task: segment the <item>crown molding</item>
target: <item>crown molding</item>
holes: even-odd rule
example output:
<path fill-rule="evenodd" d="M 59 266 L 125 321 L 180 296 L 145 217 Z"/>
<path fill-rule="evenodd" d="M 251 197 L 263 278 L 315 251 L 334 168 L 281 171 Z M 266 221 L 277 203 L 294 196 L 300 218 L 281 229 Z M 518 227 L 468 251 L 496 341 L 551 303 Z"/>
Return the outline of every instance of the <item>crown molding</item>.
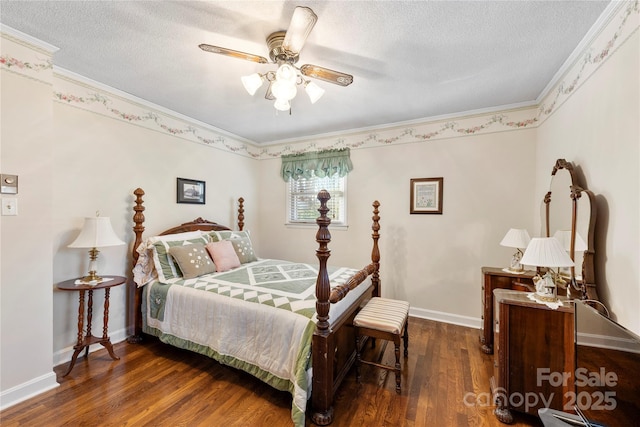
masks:
<path fill-rule="evenodd" d="M 0 33 L 3 37 L 11 40 L 19 44 L 49 55 L 52 55 L 59 50 L 59 48 L 34 37 L 19 31 L 8 26 L 0 23 Z"/>
<path fill-rule="evenodd" d="M 561 66 L 535 100 L 536 104 L 540 104 L 544 98 L 548 96 L 553 88 L 557 86 L 561 81 L 578 62 L 589 48 L 603 31 L 611 22 L 614 17 L 620 12 L 625 5 L 631 3 L 627 1 L 619 1 L 615 0 L 610 2 L 603 12 L 594 23 L 580 42 Z"/>

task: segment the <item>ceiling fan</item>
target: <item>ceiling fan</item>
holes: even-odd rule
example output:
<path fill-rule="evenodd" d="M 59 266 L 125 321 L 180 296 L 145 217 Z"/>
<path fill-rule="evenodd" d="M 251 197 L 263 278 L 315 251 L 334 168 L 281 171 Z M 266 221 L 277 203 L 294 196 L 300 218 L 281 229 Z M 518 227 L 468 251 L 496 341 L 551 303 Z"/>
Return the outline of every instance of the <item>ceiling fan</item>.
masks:
<path fill-rule="evenodd" d="M 261 74 L 257 73 L 242 77 L 242 82 L 246 90 L 253 96 L 265 81 L 270 82 L 264 98 L 275 101 L 274 105 L 277 110 L 286 111 L 291 109 L 290 102 L 296 95 L 297 91 L 296 86 L 303 85 L 313 104 L 324 94 L 324 90 L 314 83 L 304 78 L 310 77 L 342 86 L 349 86 L 353 81 L 353 76 L 345 73 L 310 64 L 305 64 L 298 68 L 295 64 L 299 58 L 300 52 L 307 38 L 317 21 L 317 16 L 310 8 L 298 6 L 294 10 L 289 27 L 286 31 L 278 31 L 269 35 L 266 40 L 269 52 L 270 61 L 264 57 L 208 44 L 199 44 L 200 49 L 207 52 L 215 53 L 263 64 L 277 64 L 279 69 Z"/>

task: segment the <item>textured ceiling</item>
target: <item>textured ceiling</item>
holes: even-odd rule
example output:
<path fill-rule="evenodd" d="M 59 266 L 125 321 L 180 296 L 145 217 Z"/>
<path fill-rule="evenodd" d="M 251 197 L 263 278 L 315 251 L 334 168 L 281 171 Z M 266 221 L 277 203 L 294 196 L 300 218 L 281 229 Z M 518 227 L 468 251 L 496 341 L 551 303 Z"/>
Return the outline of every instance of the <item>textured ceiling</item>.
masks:
<path fill-rule="evenodd" d="M 61 49 L 53 56 L 55 65 L 224 130 L 257 143 L 270 143 L 323 134 L 504 106 L 532 104 L 589 31 L 610 2 L 606 1 L 200 1 L 2 1 L 0 5 L 0 22 Z M 240 76 L 274 69 L 274 65 L 263 65 L 201 51 L 197 44 L 207 43 L 268 57 L 265 39 L 273 31 L 286 30 L 293 10 L 297 5 L 311 7 L 319 18 L 301 53 L 298 66 L 309 63 L 353 74 L 355 83 L 345 88 L 316 80 L 327 92 L 314 106 L 301 91 L 292 103 L 292 114 L 277 112 L 264 97 L 264 87 L 251 98 L 240 83 Z"/>

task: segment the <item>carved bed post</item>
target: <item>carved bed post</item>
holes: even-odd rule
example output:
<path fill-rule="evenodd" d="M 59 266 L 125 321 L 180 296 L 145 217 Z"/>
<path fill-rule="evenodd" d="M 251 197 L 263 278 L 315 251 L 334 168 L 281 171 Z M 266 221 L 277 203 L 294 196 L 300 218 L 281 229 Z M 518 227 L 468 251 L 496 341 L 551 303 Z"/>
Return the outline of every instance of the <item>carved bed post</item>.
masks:
<path fill-rule="evenodd" d="M 375 266 L 375 270 L 372 276 L 372 282 L 374 286 L 373 297 L 380 297 L 380 281 L 379 276 L 380 254 L 378 243 L 380 226 L 379 223 L 380 218 L 378 209 L 380 205 L 379 201 L 375 200 L 372 205 L 373 206 L 372 229 L 373 247 L 371 257 L 372 262 Z"/>
<path fill-rule="evenodd" d="M 238 227 L 239 231 L 243 231 L 244 223 L 244 208 L 243 206 L 244 200 L 241 196 L 238 200 Z"/>
<path fill-rule="evenodd" d="M 319 261 L 319 271 L 316 283 L 316 304 L 317 322 L 312 343 L 313 377 L 312 394 L 312 418 L 314 423 L 318 425 L 326 425 L 331 423 L 333 419 L 333 351 L 332 334 L 330 334 L 329 315 L 330 304 L 329 300 L 330 294 L 330 283 L 327 270 L 327 261 L 330 256 L 330 251 L 328 247 L 331 237 L 328 227 L 332 220 L 326 216 L 328 211 L 327 202 L 330 198 L 329 192 L 323 190 L 317 195 L 321 205 L 319 209 L 320 215 L 316 221 L 319 228 L 316 235 L 316 240 L 319 244 L 316 254 Z"/>
<path fill-rule="evenodd" d="M 140 310 L 142 294 L 142 289 L 138 287 L 132 279 L 129 283 L 129 290 L 128 294 L 130 306 L 129 309 L 129 315 L 133 322 L 133 335 L 128 337 L 127 340 L 130 343 L 139 343 L 142 339 L 142 314 Z M 133 263 L 132 268 L 135 266 L 139 256 L 137 249 L 142 241 L 142 235 L 145 229 L 143 225 L 145 220 L 144 213 L 145 208 L 143 205 L 143 201 L 142 197 L 145 193 L 141 188 L 137 188 L 133 193 L 136 197 L 134 209 L 135 214 L 133 215 L 134 225 L 133 230 L 135 234 L 135 239 L 132 250 Z"/>

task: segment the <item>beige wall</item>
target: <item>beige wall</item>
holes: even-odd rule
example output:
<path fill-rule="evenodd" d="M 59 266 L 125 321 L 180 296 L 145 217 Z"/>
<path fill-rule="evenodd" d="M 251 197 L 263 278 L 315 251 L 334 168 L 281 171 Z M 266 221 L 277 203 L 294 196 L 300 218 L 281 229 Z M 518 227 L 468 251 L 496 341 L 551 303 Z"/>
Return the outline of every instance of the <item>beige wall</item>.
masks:
<path fill-rule="evenodd" d="M 536 195 L 541 200 L 548 188 L 551 169 L 557 158 L 565 158 L 574 162 L 584 176 L 586 187 L 595 193 L 597 201 L 596 245 L 596 277 L 599 294 L 612 312 L 615 319 L 640 335 L 640 224 L 640 101 L 639 34 L 637 30 L 562 106 L 538 128 L 536 163 Z"/>
<path fill-rule="evenodd" d="M 29 395 L 57 386 L 51 354 L 53 339 L 51 331 L 53 303 L 51 290 L 52 280 L 52 160 L 53 142 L 50 136 L 52 130 L 51 87 L 51 69 L 42 72 L 39 79 L 28 79 L 17 74 L 3 70 L 1 74 L 0 111 L 1 130 L 0 137 L 0 166 L 2 173 L 19 175 L 19 193 L 15 196 L 2 195 L 2 199 L 13 196 L 18 200 L 18 216 L 0 216 L 1 249 L 0 275 L 0 389 L 4 395 L 7 390 L 20 385 L 22 395 Z M 12 43 L 8 40 L 2 40 L 3 48 Z M 42 57 L 46 57 L 46 52 L 38 52 Z M 21 50 L 21 46 L 15 45 L 16 50 Z"/>
<path fill-rule="evenodd" d="M 348 230 L 333 229 L 330 262 L 360 268 L 370 261 L 372 201 L 380 200 L 381 232 L 381 272 L 383 295 L 410 300 L 413 314 L 459 323 L 479 325 L 481 266 L 508 266 L 512 251 L 498 244 L 510 227 L 526 228 L 533 232 L 534 216 L 532 197 L 534 187 L 535 129 L 438 140 L 435 141 L 350 151 L 355 170 L 348 175 Z M 280 160 L 261 161 L 261 185 L 270 191 L 260 191 L 260 234 L 263 242 L 288 242 L 287 244 L 263 245 L 261 256 L 315 262 L 315 229 L 285 228 L 285 184 L 279 176 Z M 444 177 L 443 215 L 409 215 L 410 178 Z"/>

